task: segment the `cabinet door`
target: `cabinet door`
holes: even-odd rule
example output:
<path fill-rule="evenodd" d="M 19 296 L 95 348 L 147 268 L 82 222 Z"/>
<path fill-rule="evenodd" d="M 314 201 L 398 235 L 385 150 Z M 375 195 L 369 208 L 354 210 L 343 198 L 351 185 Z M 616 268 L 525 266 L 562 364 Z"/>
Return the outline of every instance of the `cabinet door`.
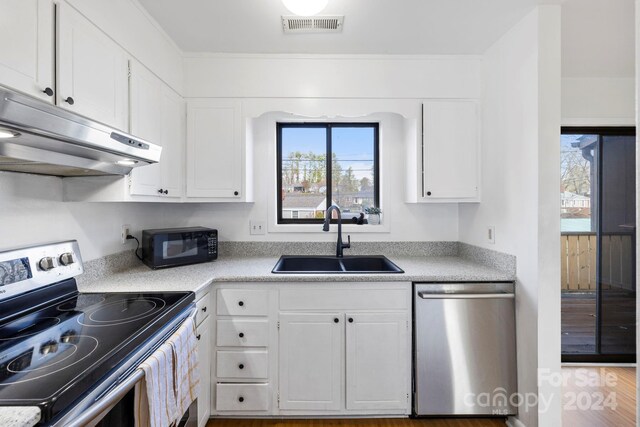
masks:
<path fill-rule="evenodd" d="M 185 104 L 183 98 L 174 92 L 167 86 L 163 84 L 161 108 L 162 112 L 160 125 L 162 130 L 161 143 L 163 149 L 161 165 L 162 187 L 165 192 L 163 197 L 181 197 L 183 194 L 184 170 L 183 165 L 185 146 L 185 138 L 186 134 L 185 125 Z"/>
<path fill-rule="evenodd" d="M 148 70 L 136 62 L 132 62 L 131 66 L 130 87 L 130 115 L 131 133 L 152 143 L 160 145 L 162 137 L 162 106 L 163 102 L 162 89 L 162 82 Z M 160 163 L 135 168 L 131 173 L 131 185 L 130 194 L 135 195 L 142 195 L 157 196 L 161 194 L 162 182 L 161 167 L 168 158 L 165 147 L 163 146 Z"/>
<path fill-rule="evenodd" d="M 198 422 L 199 427 L 205 426 L 210 416 L 211 410 L 211 386 L 212 382 L 210 361 L 211 357 L 211 346 L 210 325 L 211 321 L 210 318 L 203 321 L 197 328 L 197 336 L 199 337 L 198 346 L 198 352 L 200 379 L 197 402 Z"/>
<path fill-rule="evenodd" d="M 0 84 L 29 94 L 53 103 L 54 75 L 53 57 L 54 53 L 54 9 L 53 0 L 0 0 L 0 57 Z M 51 91 L 49 96 L 44 92 L 48 87 Z"/>
<path fill-rule="evenodd" d="M 479 196 L 479 147 L 478 102 L 473 100 L 452 100 L 450 101 L 428 101 L 423 104 L 423 163 L 424 171 L 423 196 L 425 201 L 443 199 L 467 199 L 474 202 Z"/>
<path fill-rule="evenodd" d="M 242 195 L 243 155 L 242 142 L 241 110 L 239 101 L 226 101 L 209 100 L 189 102 L 188 109 L 187 149 L 187 197 L 240 199 Z"/>
<path fill-rule="evenodd" d="M 315 313 L 289 314 L 280 313 L 279 374 L 279 406 L 281 410 L 339 410 L 341 406 L 342 374 L 343 366 L 344 315 L 336 313 Z"/>
<path fill-rule="evenodd" d="M 128 63 L 126 53 L 104 33 L 65 2 L 59 2 L 58 7 L 57 36 L 57 74 L 58 88 L 56 101 L 59 106 L 128 132 Z"/>
<path fill-rule="evenodd" d="M 353 314 L 346 313 L 346 409 L 354 410 L 408 409 L 408 385 L 409 377 L 408 362 L 407 313 L 387 313 Z"/>

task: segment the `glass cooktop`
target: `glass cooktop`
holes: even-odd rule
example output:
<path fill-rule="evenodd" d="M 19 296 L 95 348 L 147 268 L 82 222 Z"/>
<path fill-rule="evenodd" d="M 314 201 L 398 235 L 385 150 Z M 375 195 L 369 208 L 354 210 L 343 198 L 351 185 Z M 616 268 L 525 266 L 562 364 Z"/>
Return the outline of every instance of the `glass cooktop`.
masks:
<path fill-rule="evenodd" d="M 106 374 L 118 366 L 126 357 L 147 340 L 171 319 L 187 307 L 194 299 L 193 294 L 188 292 L 165 293 L 77 294 L 65 300 L 56 302 L 0 325 L 0 406 L 41 406 L 43 421 L 49 420 L 89 390 Z"/>

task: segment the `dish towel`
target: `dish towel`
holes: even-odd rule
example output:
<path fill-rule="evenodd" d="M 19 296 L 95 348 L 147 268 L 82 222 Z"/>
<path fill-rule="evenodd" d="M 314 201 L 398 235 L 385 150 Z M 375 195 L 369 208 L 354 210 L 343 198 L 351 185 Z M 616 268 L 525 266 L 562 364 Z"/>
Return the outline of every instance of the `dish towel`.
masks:
<path fill-rule="evenodd" d="M 197 389 L 199 382 L 197 352 L 197 343 L 194 320 L 189 318 L 181 325 L 177 331 L 146 360 L 138 367 L 144 371 L 144 377 L 135 387 L 135 426 L 140 427 L 170 427 L 178 421 L 197 397 Z"/>

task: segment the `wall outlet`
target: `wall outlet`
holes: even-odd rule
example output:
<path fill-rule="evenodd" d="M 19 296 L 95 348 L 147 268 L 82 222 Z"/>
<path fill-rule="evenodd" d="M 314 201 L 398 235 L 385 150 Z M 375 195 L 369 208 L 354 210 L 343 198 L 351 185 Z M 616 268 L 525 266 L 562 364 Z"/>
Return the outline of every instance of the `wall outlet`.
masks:
<path fill-rule="evenodd" d="M 487 231 L 487 239 L 490 244 L 495 244 L 495 226 L 488 226 Z"/>
<path fill-rule="evenodd" d="M 250 234 L 253 235 L 262 235 L 266 234 L 266 223 L 263 221 L 250 221 Z"/>
<path fill-rule="evenodd" d="M 130 225 L 122 225 L 121 234 L 121 243 L 124 244 L 127 242 L 127 238 L 126 237 L 130 234 Z"/>

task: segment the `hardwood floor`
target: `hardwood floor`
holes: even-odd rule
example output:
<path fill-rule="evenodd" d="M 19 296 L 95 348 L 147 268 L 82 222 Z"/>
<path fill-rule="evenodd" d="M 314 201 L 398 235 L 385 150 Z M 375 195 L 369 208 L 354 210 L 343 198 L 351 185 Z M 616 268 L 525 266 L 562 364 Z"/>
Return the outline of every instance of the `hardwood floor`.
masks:
<path fill-rule="evenodd" d="M 465 419 L 408 419 L 317 419 L 307 420 L 257 419 L 245 420 L 230 419 L 210 420 L 206 427 L 505 427 L 505 422 L 503 418 Z"/>
<path fill-rule="evenodd" d="M 563 426 L 570 427 L 576 426 L 585 427 L 609 427 L 636 426 L 636 368 L 588 367 L 562 367 L 563 374 L 568 376 L 568 383 L 563 389 Z"/>

